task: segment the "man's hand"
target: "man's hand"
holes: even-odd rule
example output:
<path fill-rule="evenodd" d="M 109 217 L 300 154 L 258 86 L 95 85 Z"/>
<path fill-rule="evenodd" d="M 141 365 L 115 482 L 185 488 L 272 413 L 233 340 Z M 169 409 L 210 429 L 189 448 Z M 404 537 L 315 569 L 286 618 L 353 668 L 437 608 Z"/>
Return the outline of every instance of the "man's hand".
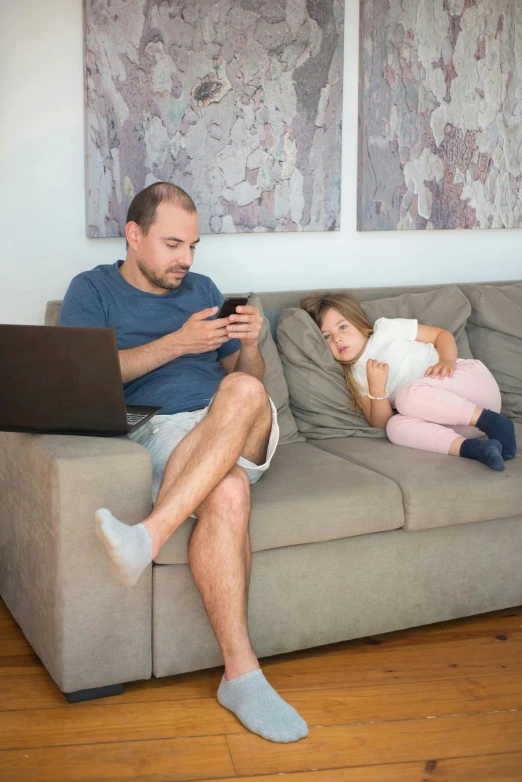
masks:
<path fill-rule="evenodd" d="M 372 396 L 384 396 L 386 391 L 386 386 L 388 378 L 389 367 L 387 363 L 378 362 L 376 359 L 368 359 L 366 367 L 369 391 Z"/>
<path fill-rule="evenodd" d="M 245 305 L 236 307 L 236 313 L 229 316 L 229 325 L 226 326 L 226 331 L 229 339 L 236 338 L 241 341 L 242 346 L 249 347 L 258 343 L 258 339 L 263 323 L 263 317 L 258 309 L 252 306 Z"/>
<path fill-rule="evenodd" d="M 185 323 L 182 328 L 171 335 L 175 341 L 182 354 L 199 354 L 215 350 L 230 339 L 226 327 L 228 322 L 227 318 L 207 320 L 218 311 L 218 307 L 213 307 L 193 314 Z"/>
<path fill-rule="evenodd" d="M 440 360 L 437 364 L 432 366 L 427 369 L 425 373 L 425 377 L 436 377 L 440 374 L 440 379 L 444 379 L 446 377 L 451 378 L 454 374 L 456 366 L 456 362 L 452 360 Z"/>

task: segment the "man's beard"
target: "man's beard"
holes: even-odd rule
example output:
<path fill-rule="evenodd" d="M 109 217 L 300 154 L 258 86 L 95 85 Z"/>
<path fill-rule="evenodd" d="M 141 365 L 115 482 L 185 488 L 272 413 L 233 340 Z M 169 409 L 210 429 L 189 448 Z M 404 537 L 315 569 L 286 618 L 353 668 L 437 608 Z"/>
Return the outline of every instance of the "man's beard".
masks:
<path fill-rule="evenodd" d="M 167 272 L 179 271 L 188 272 L 189 268 L 178 265 L 174 265 L 166 270 L 165 275 L 160 275 L 148 268 L 143 259 L 137 259 L 137 265 L 140 271 L 149 282 L 159 288 L 166 290 L 173 290 L 179 288 L 183 281 L 183 279 L 178 279 L 174 277 L 167 277 Z"/>

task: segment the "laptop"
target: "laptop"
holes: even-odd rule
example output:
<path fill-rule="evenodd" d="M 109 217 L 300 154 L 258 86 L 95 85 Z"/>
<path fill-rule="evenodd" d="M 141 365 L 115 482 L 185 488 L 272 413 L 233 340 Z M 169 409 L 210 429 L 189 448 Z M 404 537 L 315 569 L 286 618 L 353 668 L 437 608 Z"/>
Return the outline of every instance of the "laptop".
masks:
<path fill-rule="evenodd" d="M 155 415 L 162 407 L 142 406 L 126 406 L 115 332 L 113 328 L 88 328 L 12 325 L 0 325 L 0 431 L 107 436 L 119 436 L 136 431 Z"/>

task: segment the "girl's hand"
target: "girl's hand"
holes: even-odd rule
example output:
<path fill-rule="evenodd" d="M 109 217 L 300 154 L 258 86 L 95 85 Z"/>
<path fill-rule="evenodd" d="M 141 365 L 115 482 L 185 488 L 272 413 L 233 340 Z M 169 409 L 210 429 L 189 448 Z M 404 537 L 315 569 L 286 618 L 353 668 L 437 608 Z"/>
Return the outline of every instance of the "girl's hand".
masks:
<path fill-rule="evenodd" d="M 366 366 L 369 391 L 372 396 L 384 396 L 386 390 L 386 386 L 388 378 L 389 367 L 387 363 L 378 362 L 376 359 L 369 359 Z"/>
<path fill-rule="evenodd" d="M 437 364 L 433 366 L 428 368 L 425 373 L 425 377 L 436 377 L 440 374 L 440 379 L 449 378 L 453 377 L 455 370 L 456 366 L 456 362 L 452 360 L 440 360 Z"/>

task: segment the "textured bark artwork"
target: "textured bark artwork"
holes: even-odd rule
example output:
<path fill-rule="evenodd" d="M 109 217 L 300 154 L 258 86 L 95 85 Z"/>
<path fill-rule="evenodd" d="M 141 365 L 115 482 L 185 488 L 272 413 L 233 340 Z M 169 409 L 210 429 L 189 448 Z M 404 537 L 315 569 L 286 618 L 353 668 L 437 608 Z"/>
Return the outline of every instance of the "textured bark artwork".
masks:
<path fill-rule="evenodd" d="M 184 188 L 197 203 L 203 233 L 339 230 L 341 178 L 341 126 L 344 0 L 150 0 L 84 0 L 85 22 L 87 197 L 88 235 L 94 237 L 123 236 L 127 209 L 134 194 L 155 181 L 170 181 Z"/>
<path fill-rule="evenodd" d="M 522 0 L 361 0 L 361 47 L 358 229 L 363 230 L 406 229 L 509 228 L 522 226 Z"/>

